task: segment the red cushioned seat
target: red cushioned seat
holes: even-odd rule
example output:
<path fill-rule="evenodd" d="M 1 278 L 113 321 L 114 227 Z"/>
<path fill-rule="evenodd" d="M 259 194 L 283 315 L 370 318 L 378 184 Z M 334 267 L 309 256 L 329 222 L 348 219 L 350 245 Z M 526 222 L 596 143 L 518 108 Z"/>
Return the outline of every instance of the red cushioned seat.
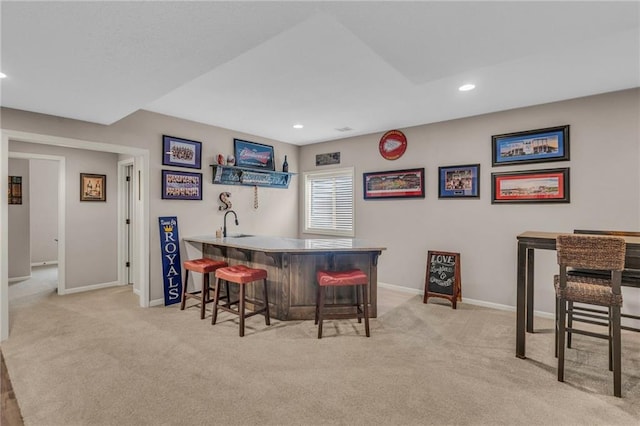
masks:
<path fill-rule="evenodd" d="M 200 301 L 200 315 L 203 320 L 205 316 L 205 305 L 214 301 L 213 300 L 208 293 L 212 290 L 210 283 L 209 274 L 222 267 L 228 266 L 227 262 L 206 258 L 201 258 L 184 261 L 183 266 L 185 270 L 185 276 L 182 290 L 181 305 L 181 310 L 185 310 L 186 300 L 188 298 L 193 298 Z M 189 271 L 195 272 L 203 274 L 202 285 L 202 289 L 192 292 L 188 292 L 187 290 L 189 274 Z M 228 291 L 226 296 L 224 297 L 228 299 Z"/>
<path fill-rule="evenodd" d="M 369 280 L 367 275 L 362 270 L 354 269 L 341 271 L 333 271 L 321 270 L 317 271 L 316 276 L 318 284 L 317 291 L 315 318 L 315 323 L 318 324 L 318 339 L 322 337 L 323 320 L 326 318 L 357 318 L 359 324 L 364 316 L 365 322 L 365 333 L 368 338 L 370 335 L 369 323 L 368 298 L 368 288 Z M 326 287 L 342 287 L 345 286 L 353 286 L 355 290 L 355 303 L 337 303 L 325 304 Z M 324 312 L 326 308 L 335 308 L 339 310 L 328 317 Z M 355 307 L 355 313 L 345 311 L 345 309 L 353 310 Z"/>
<path fill-rule="evenodd" d="M 244 265 L 236 265 L 234 266 L 229 266 L 222 268 L 216 270 L 216 278 L 222 279 L 228 281 L 239 284 L 243 284 L 267 278 L 267 270 L 251 268 Z"/>
<path fill-rule="evenodd" d="M 351 269 L 353 270 L 339 271 L 317 271 L 317 279 L 320 286 L 340 286 L 359 285 L 363 285 L 368 283 L 367 275 L 362 271 L 358 269 Z"/>
<path fill-rule="evenodd" d="M 213 259 L 207 258 L 201 258 L 199 259 L 189 260 L 183 262 L 183 266 L 186 270 L 190 270 L 194 272 L 205 273 L 209 273 L 213 272 L 217 269 L 228 265 L 227 262 L 221 261 L 217 261 Z"/>
<path fill-rule="evenodd" d="M 267 271 L 263 269 L 251 268 L 244 265 L 235 265 L 217 269 L 215 274 L 216 280 L 214 290 L 214 306 L 212 316 L 212 324 L 216 324 L 218 309 L 220 309 L 239 316 L 239 333 L 240 337 L 244 337 L 245 325 L 245 318 L 258 314 L 263 313 L 265 318 L 265 324 L 270 326 L 270 320 L 267 281 Z M 226 284 L 228 288 L 228 283 L 234 283 L 239 285 L 239 291 L 238 300 L 232 302 L 229 298 L 226 305 L 219 304 L 220 285 L 223 280 Z M 263 301 L 254 300 L 246 297 L 246 284 L 261 280 L 263 283 Z M 245 302 L 253 303 L 255 311 L 245 313 Z M 238 309 L 231 308 L 233 304 L 238 304 Z"/>

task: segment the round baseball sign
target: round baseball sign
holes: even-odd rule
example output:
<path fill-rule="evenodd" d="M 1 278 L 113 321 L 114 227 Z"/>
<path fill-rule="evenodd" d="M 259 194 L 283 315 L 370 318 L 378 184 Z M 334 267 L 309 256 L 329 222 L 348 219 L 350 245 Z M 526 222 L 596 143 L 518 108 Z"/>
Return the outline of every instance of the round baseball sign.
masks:
<path fill-rule="evenodd" d="M 380 154 L 387 160 L 394 160 L 400 158 L 406 150 L 407 146 L 407 140 L 404 134 L 398 130 L 392 130 L 385 133 L 380 140 L 379 147 Z"/>

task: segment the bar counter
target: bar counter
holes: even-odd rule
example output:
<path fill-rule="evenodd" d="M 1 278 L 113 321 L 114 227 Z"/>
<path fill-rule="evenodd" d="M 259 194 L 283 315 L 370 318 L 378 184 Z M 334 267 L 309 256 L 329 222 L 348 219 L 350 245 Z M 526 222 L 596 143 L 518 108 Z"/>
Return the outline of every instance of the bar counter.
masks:
<path fill-rule="evenodd" d="M 369 278 L 370 317 L 377 317 L 377 260 L 384 248 L 360 239 L 339 238 L 335 239 L 301 239 L 261 236 L 239 236 L 222 238 L 206 235 L 184 238 L 185 243 L 196 245 L 200 244 L 203 256 L 226 261 L 231 265 L 240 264 L 267 270 L 269 291 L 270 313 L 272 317 L 282 320 L 299 320 L 314 319 L 316 295 L 316 270 L 321 269 L 340 270 L 358 268 L 365 272 Z M 327 294 L 327 303 L 348 303 L 354 300 L 354 294 L 352 288 L 338 288 Z M 247 296 L 262 301 L 261 286 L 248 286 Z"/>

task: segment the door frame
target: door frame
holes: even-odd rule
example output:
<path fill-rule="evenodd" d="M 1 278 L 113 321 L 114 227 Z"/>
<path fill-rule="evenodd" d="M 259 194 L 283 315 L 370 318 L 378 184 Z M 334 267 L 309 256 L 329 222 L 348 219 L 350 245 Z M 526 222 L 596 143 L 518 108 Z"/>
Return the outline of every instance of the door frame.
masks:
<path fill-rule="evenodd" d="M 42 144 L 46 145 L 114 153 L 132 156 L 134 163 L 134 173 L 137 184 L 135 188 L 134 204 L 135 220 L 138 225 L 134 230 L 134 255 L 137 268 L 136 281 L 140 282 L 139 306 L 148 308 L 150 300 L 149 261 L 149 150 L 127 146 L 47 135 L 13 130 L 0 129 L 1 142 L 0 147 L 0 185 L 4 188 L 8 188 L 8 172 L 9 140 L 21 142 Z M 7 234 L 8 230 L 8 203 L 6 190 L 0 190 L 0 251 L 5 254 L 0 257 L 0 341 L 7 339 L 9 335 L 8 272 L 8 260 L 6 255 L 8 248 Z"/>
<path fill-rule="evenodd" d="M 125 222 L 127 215 L 127 206 L 129 205 L 131 209 L 131 222 L 129 231 L 132 233 L 128 238 L 133 238 L 133 229 L 138 224 L 134 221 L 135 217 L 135 204 L 133 200 L 134 189 L 136 182 L 132 167 L 131 178 L 129 184 L 125 179 L 127 175 L 127 168 L 134 165 L 133 158 L 118 161 L 118 223 L 117 227 L 118 237 L 118 281 L 121 285 L 125 285 L 129 284 L 127 276 L 136 277 L 136 272 L 137 266 L 134 261 L 136 259 L 130 258 L 129 272 L 127 275 L 126 254 L 129 249 L 129 242 L 127 238 L 127 228 Z M 140 283 L 134 280 L 133 287 L 134 293 L 140 295 Z"/>

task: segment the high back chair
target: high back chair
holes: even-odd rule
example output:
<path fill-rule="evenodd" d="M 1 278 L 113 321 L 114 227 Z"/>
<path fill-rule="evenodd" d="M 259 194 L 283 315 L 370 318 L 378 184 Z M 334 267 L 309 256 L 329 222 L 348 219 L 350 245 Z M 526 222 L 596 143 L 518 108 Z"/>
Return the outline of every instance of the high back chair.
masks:
<path fill-rule="evenodd" d="M 621 285 L 621 275 L 625 263 L 626 243 L 624 239 L 619 237 L 584 235 L 558 235 L 556 243 L 559 274 L 553 278 L 557 301 L 556 313 L 557 319 L 558 381 L 564 382 L 565 335 L 567 332 L 605 339 L 609 341 L 609 353 L 614 379 L 614 395 L 621 398 L 621 308 L 622 304 Z M 571 302 L 607 307 L 609 312 L 608 318 L 609 334 L 602 334 L 588 330 L 575 328 L 566 324 L 567 306 Z M 591 270 L 608 271 L 605 277 L 572 276 L 567 274 L 568 268 L 577 268 Z"/>
<path fill-rule="evenodd" d="M 574 321 L 587 323 L 598 325 L 609 326 L 607 320 L 609 312 L 600 308 L 584 307 L 578 304 L 574 306 L 573 302 L 569 302 L 568 307 L 567 327 L 571 328 Z M 631 256 L 627 256 L 625 260 L 625 268 L 622 272 L 621 283 L 621 287 L 631 287 L 640 288 L 640 263 L 637 257 Z M 587 230 L 582 230 L 576 229 L 573 233 L 578 234 L 606 235 L 623 237 L 625 236 L 640 237 L 640 232 L 629 231 Z M 573 269 L 568 271 L 568 275 L 573 276 L 584 276 L 600 278 L 608 278 L 609 271 L 597 271 L 589 270 Z M 640 320 L 640 316 L 622 311 L 621 312 L 621 318 L 622 322 L 626 318 L 633 320 Z M 620 329 L 640 332 L 640 328 L 629 325 L 623 323 Z M 572 340 L 571 333 L 567 333 L 567 348 L 571 348 Z M 610 359 L 610 369 L 612 368 Z"/>

